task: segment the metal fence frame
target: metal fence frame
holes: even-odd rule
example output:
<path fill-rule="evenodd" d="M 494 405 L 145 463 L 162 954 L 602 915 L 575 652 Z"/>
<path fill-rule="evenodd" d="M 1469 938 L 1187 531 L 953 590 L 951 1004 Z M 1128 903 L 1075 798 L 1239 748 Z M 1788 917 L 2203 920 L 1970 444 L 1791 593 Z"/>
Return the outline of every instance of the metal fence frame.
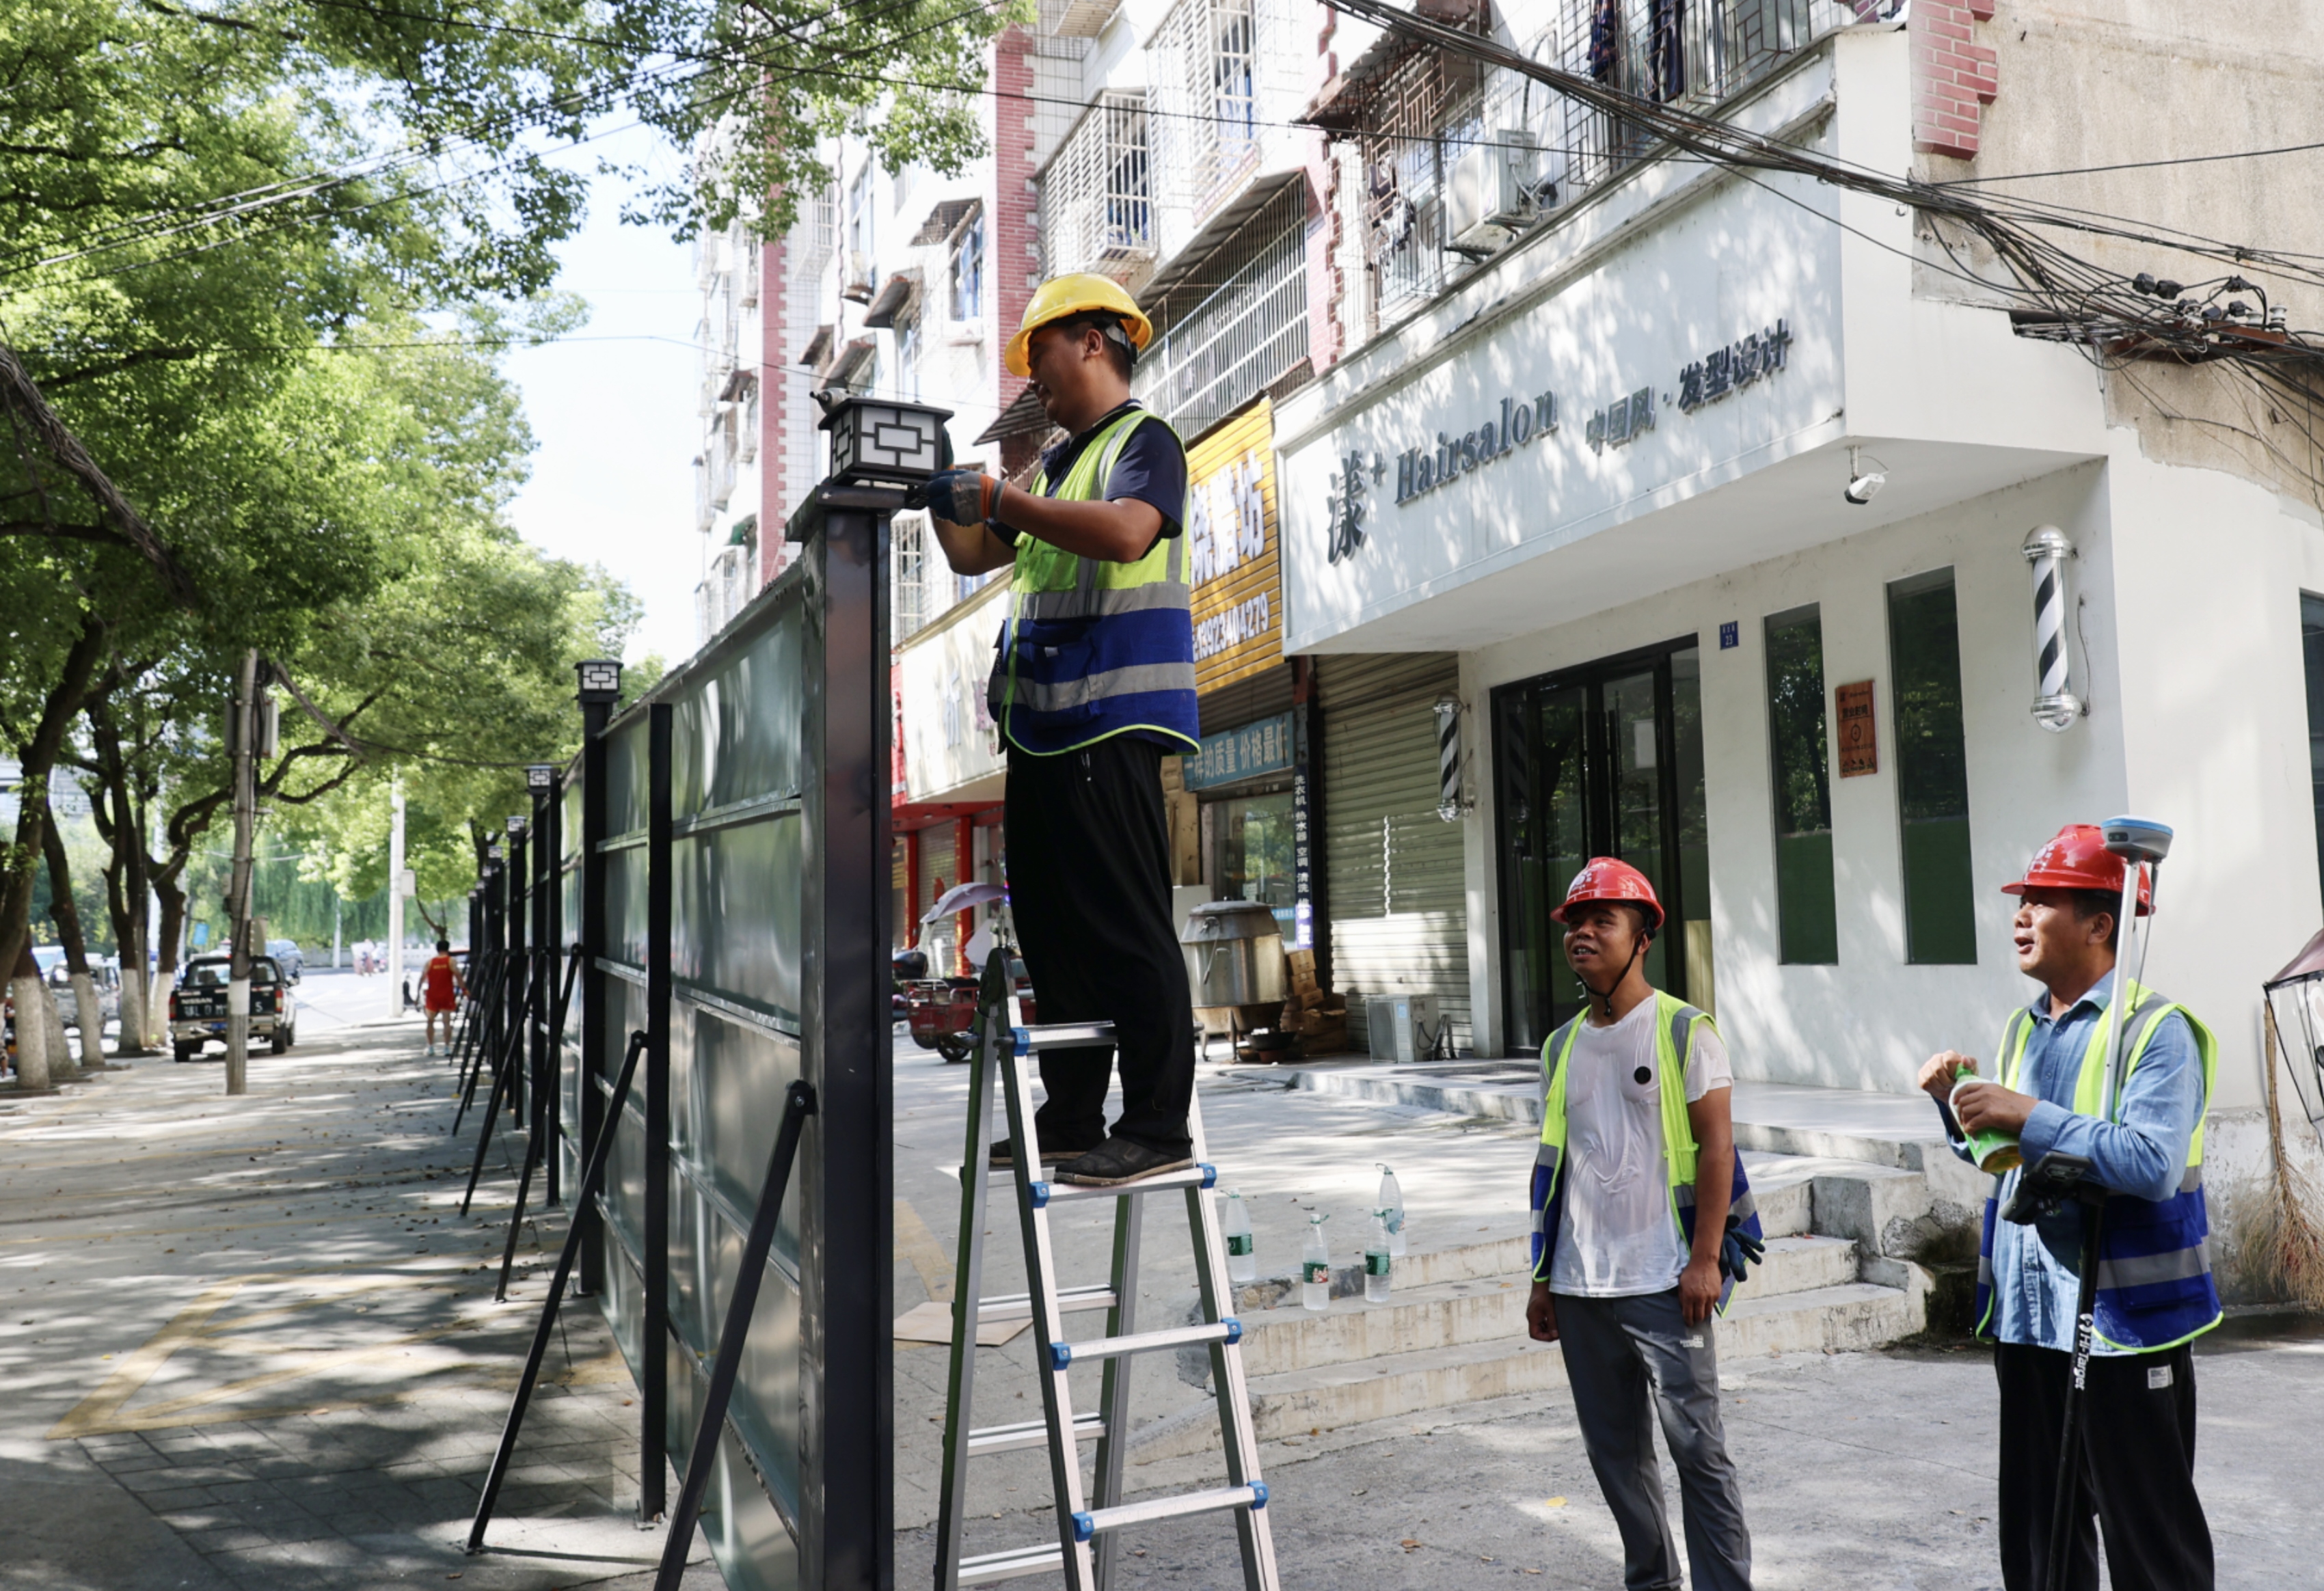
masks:
<path fill-rule="evenodd" d="M 641 1082 L 614 1122 L 605 1190 L 586 1211 L 583 1288 L 596 1294 L 639 1386 L 644 1515 L 661 1513 L 665 1458 L 685 1461 L 787 1087 L 803 1079 L 817 1095 L 754 1317 L 701 1522 L 729 1586 L 764 1588 L 892 1586 L 891 1098 L 886 951 L 890 937 L 888 522 L 899 492 L 825 485 L 792 522 L 802 554 L 698 654 L 615 715 L 585 704 L 586 748 L 564 777 L 560 889 L 586 949 L 584 978 L 560 1040 L 558 1101 L 568 1176 L 593 1148 L 628 1032 L 649 1034 Z"/>

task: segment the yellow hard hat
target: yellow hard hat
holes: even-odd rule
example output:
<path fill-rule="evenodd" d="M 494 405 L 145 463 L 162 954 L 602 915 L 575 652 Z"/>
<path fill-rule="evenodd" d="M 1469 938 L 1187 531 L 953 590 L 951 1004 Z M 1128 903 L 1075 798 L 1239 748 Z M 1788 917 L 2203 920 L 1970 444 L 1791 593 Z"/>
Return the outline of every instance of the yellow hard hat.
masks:
<path fill-rule="evenodd" d="M 1093 273 L 1074 273 L 1050 279 L 1038 287 L 1024 313 L 1019 331 L 1009 340 L 1004 351 L 1004 365 L 1013 375 L 1029 377 L 1028 345 L 1031 333 L 1042 326 L 1089 310 L 1111 311 L 1120 316 L 1133 348 L 1141 352 L 1152 338 L 1152 323 L 1128 292 L 1113 280 Z"/>

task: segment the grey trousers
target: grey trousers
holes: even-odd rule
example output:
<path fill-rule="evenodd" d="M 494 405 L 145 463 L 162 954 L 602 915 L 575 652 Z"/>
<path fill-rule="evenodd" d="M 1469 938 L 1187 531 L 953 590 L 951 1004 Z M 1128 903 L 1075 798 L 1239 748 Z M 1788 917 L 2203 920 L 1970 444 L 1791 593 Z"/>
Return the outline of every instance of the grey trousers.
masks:
<path fill-rule="evenodd" d="M 1627 1591 L 1680 1591 L 1680 1566 L 1666 1517 L 1661 1471 L 1652 1439 L 1654 1416 L 1657 1415 L 1681 1480 L 1682 1513 L 1695 1591 L 1749 1591 L 1751 1553 L 1737 1476 L 1723 1442 L 1712 1324 L 1685 1327 L 1676 1289 L 1659 1294 L 1600 1299 L 1557 1294 L 1554 1303 L 1563 1354 L 1586 1451 L 1624 1542 Z"/>

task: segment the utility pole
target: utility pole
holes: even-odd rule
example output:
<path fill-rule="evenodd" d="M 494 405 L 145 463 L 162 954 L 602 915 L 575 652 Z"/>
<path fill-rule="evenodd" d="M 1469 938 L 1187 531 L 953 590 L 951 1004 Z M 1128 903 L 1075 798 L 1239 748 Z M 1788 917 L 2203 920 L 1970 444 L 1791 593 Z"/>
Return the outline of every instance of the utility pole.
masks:
<path fill-rule="evenodd" d="M 403 1013 L 404 881 L 405 804 L 399 779 L 392 786 L 391 801 L 392 818 L 390 839 L 387 970 L 389 975 L 391 1017 L 401 1017 Z"/>
<path fill-rule="evenodd" d="M 229 932 L 231 935 L 226 1068 L 226 1093 L 231 1096 L 245 1094 L 249 1032 L 252 948 L 249 931 L 255 814 L 254 753 L 258 654 L 254 649 L 247 650 L 239 669 L 232 708 L 232 801 L 235 832 L 227 906 Z"/>

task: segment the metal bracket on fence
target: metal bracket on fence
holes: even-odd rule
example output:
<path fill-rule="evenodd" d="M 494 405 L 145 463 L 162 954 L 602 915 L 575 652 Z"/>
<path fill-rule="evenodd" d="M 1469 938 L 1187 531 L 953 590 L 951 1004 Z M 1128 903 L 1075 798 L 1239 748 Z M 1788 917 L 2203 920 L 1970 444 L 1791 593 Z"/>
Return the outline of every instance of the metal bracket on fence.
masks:
<path fill-rule="evenodd" d="M 577 1219 L 570 1223 L 499 1446 L 484 1482 L 465 1549 L 471 1555 L 482 1552 L 484 1534 L 510 1467 L 513 1451 L 580 1246 L 583 1224 Z M 594 1146 L 576 1194 L 576 1204 L 586 1205 L 602 1182 L 613 1134 L 610 1125 Z M 632 1032 L 613 1094 L 610 1121 L 617 1122 L 647 1039 L 642 1031 Z"/>
<path fill-rule="evenodd" d="M 737 1376 L 782 1203 L 807 1117 L 816 1112 L 815 1090 L 802 1079 L 788 1084 L 785 1111 L 770 1158 L 766 1178 L 745 1244 L 677 1504 L 671 1513 L 653 1591 L 678 1591 Z"/>
<path fill-rule="evenodd" d="M 533 1174 L 544 1163 L 547 1134 L 537 1120 L 527 1151 L 520 1180 L 515 1205 L 512 1213 L 494 1295 L 495 1303 L 504 1301 Z M 576 944 L 567 959 L 566 973 L 551 1012 L 551 1032 L 561 1032 L 571 992 L 582 961 L 582 948 Z"/>
<path fill-rule="evenodd" d="M 459 1212 L 466 1217 L 479 1181 L 494 1126 L 503 1098 L 508 1096 L 520 1064 L 526 1025 L 538 1005 L 543 979 L 536 975 L 529 979 L 528 992 L 517 1011 L 500 1060 L 494 1068 L 494 1082 L 486 1107 L 480 1118 L 480 1135 Z"/>

